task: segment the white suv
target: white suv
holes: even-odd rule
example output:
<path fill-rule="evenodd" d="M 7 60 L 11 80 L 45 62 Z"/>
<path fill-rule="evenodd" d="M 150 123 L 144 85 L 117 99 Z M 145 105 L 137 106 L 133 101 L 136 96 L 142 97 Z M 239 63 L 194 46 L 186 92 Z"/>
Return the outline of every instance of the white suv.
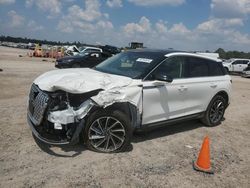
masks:
<path fill-rule="evenodd" d="M 248 59 L 230 59 L 228 60 L 224 62 L 223 61 L 223 66 L 225 67 L 228 72 L 235 72 L 242 73 L 244 69 L 248 67 L 249 64 L 250 66 L 250 60 Z"/>
<path fill-rule="evenodd" d="M 49 144 L 66 144 L 78 142 L 78 138 L 82 136 L 87 147 L 93 150 L 101 152 L 115 152 L 123 150 L 129 145 L 132 134 L 134 130 L 150 128 L 164 125 L 194 118 L 201 119 L 205 125 L 210 126 L 218 125 L 223 119 L 224 113 L 229 103 L 231 86 L 231 79 L 224 69 L 220 60 L 216 60 L 196 54 L 172 51 L 143 49 L 124 52 L 114 56 L 104 61 L 93 69 L 84 68 L 80 69 L 67 69 L 50 71 L 37 78 L 32 85 L 29 97 L 28 121 L 34 135 L 40 140 Z"/>

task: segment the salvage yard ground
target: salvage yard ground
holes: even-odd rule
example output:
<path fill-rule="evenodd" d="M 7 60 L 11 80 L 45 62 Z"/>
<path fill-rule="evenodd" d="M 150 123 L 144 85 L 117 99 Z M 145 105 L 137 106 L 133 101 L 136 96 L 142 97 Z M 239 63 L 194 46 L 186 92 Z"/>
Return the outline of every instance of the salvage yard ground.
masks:
<path fill-rule="evenodd" d="M 149 132 L 135 134 L 129 151 L 115 154 L 100 154 L 88 150 L 82 145 L 59 147 L 49 147 L 36 143 L 26 122 L 27 99 L 31 83 L 37 76 L 49 70 L 55 69 L 51 58 L 44 62 L 42 58 L 31 58 L 26 56 L 27 51 L 13 48 L 0 47 L 0 68 L 4 70 L 0 72 L 0 187 L 125 187 L 246 187 L 250 187 L 250 79 L 233 76 L 233 90 L 231 103 L 225 114 L 225 120 L 220 126 L 209 128 L 205 127 L 198 121 L 190 121 L 183 123 L 169 126 Z M 215 173 L 214 175 L 207 175 L 192 170 L 192 160 L 196 160 L 204 135 L 209 135 L 211 140 L 211 158 Z"/>

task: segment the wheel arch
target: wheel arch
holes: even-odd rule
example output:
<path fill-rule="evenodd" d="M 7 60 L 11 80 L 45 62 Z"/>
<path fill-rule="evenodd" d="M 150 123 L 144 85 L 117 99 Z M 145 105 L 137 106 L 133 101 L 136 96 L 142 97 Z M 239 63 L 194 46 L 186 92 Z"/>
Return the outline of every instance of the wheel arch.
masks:
<path fill-rule="evenodd" d="M 207 110 L 207 108 L 208 108 L 210 103 L 213 99 L 215 96 L 219 95 L 223 97 L 226 101 L 226 108 L 229 104 L 229 96 L 227 92 L 228 91 L 222 90 L 220 91 L 219 91 L 215 94 L 212 96 L 208 102 L 207 106 L 206 106 L 205 110 Z"/>
<path fill-rule="evenodd" d="M 218 92 L 217 92 L 215 96 L 218 95 L 222 96 L 226 101 L 226 105 L 228 105 L 229 101 L 229 96 L 227 92 L 223 90 Z"/>
<path fill-rule="evenodd" d="M 108 106 L 105 108 L 98 106 L 94 106 L 89 112 L 87 116 L 89 116 L 91 114 L 98 112 L 100 110 L 115 111 L 117 110 L 121 112 L 125 115 L 127 116 L 131 123 L 131 125 L 133 129 L 139 127 L 140 125 L 141 120 L 140 115 L 138 108 L 134 105 L 128 102 L 117 102 L 113 104 L 109 106 Z"/>

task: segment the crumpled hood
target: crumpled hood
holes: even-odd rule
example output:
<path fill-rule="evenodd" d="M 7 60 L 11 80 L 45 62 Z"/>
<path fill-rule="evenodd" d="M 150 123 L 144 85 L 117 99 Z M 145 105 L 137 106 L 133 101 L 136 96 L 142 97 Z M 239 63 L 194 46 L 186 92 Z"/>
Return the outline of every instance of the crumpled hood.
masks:
<path fill-rule="evenodd" d="M 115 88 L 119 88 L 127 86 L 132 82 L 132 79 L 127 77 L 109 74 L 100 72 L 92 69 L 86 68 L 81 68 L 77 69 L 63 69 L 50 71 L 43 74 L 37 78 L 34 82 L 42 90 L 52 92 L 58 90 L 62 90 L 71 93 L 83 93 L 99 89 L 108 90 Z"/>

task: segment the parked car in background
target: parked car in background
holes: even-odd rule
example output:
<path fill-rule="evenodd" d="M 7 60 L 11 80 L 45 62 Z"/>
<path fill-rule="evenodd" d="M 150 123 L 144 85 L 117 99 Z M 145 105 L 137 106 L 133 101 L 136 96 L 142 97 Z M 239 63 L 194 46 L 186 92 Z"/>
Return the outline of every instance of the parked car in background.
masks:
<path fill-rule="evenodd" d="M 228 60 L 223 62 L 223 65 L 228 72 L 231 72 L 242 73 L 245 68 L 247 68 L 250 63 L 250 60 L 248 59 L 230 59 Z"/>
<path fill-rule="evenodd" d="M 65 55 L 67 56 L 71 56 L 79 54 L 80 51 L 79 50 L 77 46 L 73 45 L 71 46 L 64 46 L 65 50 Z"/>
<path fill-rule="evenodd" d="M 71 56 L 67 56 L 56 60 L 55 67 L 60 68 L 72 68 L 87 67 L 91 68 L 94 67 L 111 56 L 111 55 L 105 53 L 99 52 L 86 52 L 82 53 L 77 54 L 79 55 Z"/>
<path fill-rule="evenodd" d="M 122 51 L 120 49 L 114 46 L 106 45 L 101 47 L 103 51 L 104 52 L 109 53 L 113 55 L 120 53 Z"/>
<path fill-rule="evenodd" d="M 242 73 L 242 77 L 248 77 L 249 79 L 250 75 L 250 63 L 247 68 L 244 69 Z"/>
<path fill-rule="evenodd" d="M 40 76 L 34 81 L 30 91 L 29 99 L 28 116 L 27 120 L 34 135 L 44 143 L 57 145 L 75 143 L 79 141 L 79 137 L 83 137 L 84 142 L 89 149 L 100 152 L 113 152 L 124 151 L 129 146 L 133 131 L 161 126 L 191 119 L 201 119 L 204 124 L 208 126 L 214 126 L 220 124 L 223 119 L 224 113 L 230 102 L 231 79 L 223 67 L 221 61 L 191 53 L 173 51 L 143 49 L 123 52 L 111 57 L 98 65 L 93 69 L 86 68 L 76 69 L 53 70 Z"/>
<path fill-rule="evenodd" d="M 80 53 L 91 52 L 102 52 L 104 51 L 100 48 L 87 46 L 83 46 L 79 48 Z"/>

